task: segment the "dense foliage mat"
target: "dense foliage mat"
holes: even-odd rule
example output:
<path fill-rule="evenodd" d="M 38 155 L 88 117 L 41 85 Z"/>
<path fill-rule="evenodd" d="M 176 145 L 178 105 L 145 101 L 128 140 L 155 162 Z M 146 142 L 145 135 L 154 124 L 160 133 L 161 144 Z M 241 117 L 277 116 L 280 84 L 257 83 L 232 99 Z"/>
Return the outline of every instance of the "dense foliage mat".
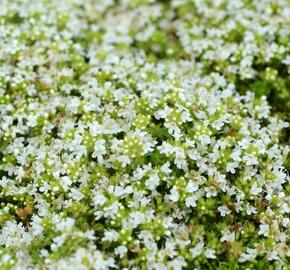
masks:
<path fill-rule="evenodd" d="M 290 66 L 290 3 L 286 0 L 273 1 L 223 0 L 216 1 L 180 0 L 167 1 L 131 0 L 1 0 L 0 5 L 0 269 L 62 269 L 66 270 L 105 269 L 289 269 L 289 215 L 290 211 L 289 158 Z"/>

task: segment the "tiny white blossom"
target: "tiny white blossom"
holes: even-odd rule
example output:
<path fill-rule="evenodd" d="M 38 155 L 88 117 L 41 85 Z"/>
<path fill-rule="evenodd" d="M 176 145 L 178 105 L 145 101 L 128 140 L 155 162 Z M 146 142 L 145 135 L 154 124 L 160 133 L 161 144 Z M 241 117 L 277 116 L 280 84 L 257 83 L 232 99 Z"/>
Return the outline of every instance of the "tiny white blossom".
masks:
<path fill-rule="evenodd" d="M 171 173 L 173 171 L 169 168 L 170 166 L 170 162 L 167 161 L 161 168 L 162 171 L 167 174 L 167 175 Z"/>
<path fill-rule="evenodd" d="M 220 215 L 224 217 L 225 216 L 231 213 L 231 211 L 227 208 L 229 207 L 224 206 L 220 206 L 216 209 L 220 212 Z"/>
<path fill-rule="evenodd" d="M 118 246 L 118 247 L 114 249 L 115 254 L 119 256 L 121 258 L 123 258 L 127 252 L 128 250 L 126 246 Z"/>
<path fill-rule="evenodd" d="M 102 194 L 96 194 L 93 199 L 95 205 L 99 205 L 101 206 L 107 201 L 106 197 Z"/>
<path fill-rule="evenodd" d="M 189 181 L 186 186 L 185 190 L 187 191 L 185 192 L 189 192 L 189 193 L 197 191 L 199 188 L 199 187 L 198 183 L 193 181 Z"/>
<path fill-rule="evenodd" d="M 215 251 L 216 250 L 210 249 L 206 249 L 205 254 L 206 258 L 213 259 L 215 259 L 216 258 Z"/>
<path fill-rule="evenodd" d="M 193 259 L 200 255 L 201 254 L 204 247 L 204 242 L 202 241 L 200 241 L 195 247 L 190 249 L 189 251 L 190 251 L 193 258 Z"/>
<path fill-rule="evenodd" d="M 193 196 L 189 196 L 191 197 L 187 197 L 185 201 L 186 206 L 189 207 L 195 207 L 196 205 L 196 198 Z"/>
<path fill-rule="evenodd" d="M 152 174 L 151 174 L 149 178 L 150 179 L 147 179 L 145 183 L 146 187 L 150 190 L 153 190 L 159 185 L 160 181 L 158 174 L 156 172 Z"/>
<path fill-rule="evenodd" d="M 171 190 L 171 192 L 169 196 L 170 200 L 174 201 L 172 202 L 177 202 L 179 200 L 180 196 L 180 195 L 175 185 Z"/>
<path fill-rule="evenodd" d="M 259 230 L 258 234 L 260 235 L 267 236 L 269 235 L 269 231 L 270 229 L 268 224 L 260 224 L 259 229 Z"/>
<path fill-rule="evenodd" d="M 222 233 L 224 234 L 223 235 L 220 240 L 222 242 L 234 242 L 235 240 L 235 232 L 232 232 L 226 231 Z"/>
<path fill-rule="evenodd" d="M 240 262 L 250 261 L 256 258 L 257 254 L 256 250 L 255 249 L 247 248 L 247 252 L 246 253 L 242 253 L 240 256 L 239 261 Z"/>
<path fill-rule="evenodd" d="M 261 193 L 262 192 L 262 188 L 258 187 L 257 183 L 255 181 L 254 184 L 252 186 L 250 191 L 252 195 L 257 195 Z"/>

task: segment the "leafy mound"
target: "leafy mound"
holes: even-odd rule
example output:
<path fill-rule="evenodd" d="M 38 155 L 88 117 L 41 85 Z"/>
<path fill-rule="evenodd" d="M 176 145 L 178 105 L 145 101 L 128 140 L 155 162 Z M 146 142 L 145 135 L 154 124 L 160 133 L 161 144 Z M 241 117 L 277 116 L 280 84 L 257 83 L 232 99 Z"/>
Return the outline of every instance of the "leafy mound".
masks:
<path fill-rule="evenodd" d="M 275 5 L 265 0 L 253 5 L 251 1 L 213 1 L 206 5 L 199 1 L 119 1 L 37 0 L 17 1 L 3 0 L 0 4 L 0 124 L 0 269 L 242 269 L 281 269 L 289 267 L 289 240 L 290 186 L 286 168 L 290 147 L 279 142 L 289 124 L 271 114 L 265 95 L 284 102 L 283 109 L 287 112 L 287 72 L 284 68 L 289 64 L 289 49 L 287 45 L 287 15 L 290 11 L 287 1 L 278 1 Z M 261 3 L 268 8 L 265 14 L 261 11 Z M 270 33 L 266 38 L 260 33 Z"/>

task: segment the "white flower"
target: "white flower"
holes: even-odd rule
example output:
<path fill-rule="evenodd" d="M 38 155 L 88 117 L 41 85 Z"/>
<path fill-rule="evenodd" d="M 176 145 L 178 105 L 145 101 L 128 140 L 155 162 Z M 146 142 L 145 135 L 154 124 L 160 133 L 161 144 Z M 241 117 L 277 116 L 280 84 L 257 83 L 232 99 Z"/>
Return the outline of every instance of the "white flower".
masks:
<path fill-rule="evenodd" d="M 209 136 L 205 135 L 201 135 L 199 138 L 200 142 L 203 146 L 205 146 L 211 143 L 211 138 Z"/>
<path fill-rule="evenodd" d="M 166 142 L 162 142 L 162 145 L 157 147 L 160 152 L 161 153 L 166 154 L 170 154 L 174 153 L 175 150 L 173 146 L 170 144 Z"/>
<path fill-rule="evenodd" d="M 204 242 L 202 241 L 200 241 L 195 247 L 190 249 L 189 252 L 190 250 L 193 259 L 200 255 L 202 253 L 204 246 Z"/>
<path fill-rule="evenodd" d="M 169 268 L 169 269 L 180 270 L 184 269 L 187 265 L 187 264 L 184 258 L 180 256 L 176 258 L 175 258 L 171 261 L 168 262 L 168 267 L 167 265 L 166 270 Z"/>
<path fill-rule="evenodd" d="M 33 239 L 30 233 L 26 231 L 22 223 L 17 224 L 15 220 L 13 220 L 5 222 L 1 230 L 0 237 L 0 245 L 5 247 L 8 248 L 20 248 L 24 246 L 25 247 L 30 244 Z"/>
<path fill-rule="evenodd" d="M 174 164 L 178 167 L 176 168 L 183 169 L 185 171 L 189 170 L 188 169 L 188 165 L 186 159 L 182 158 L 175 158 L 174 160 Z"/>
<path fill-rule="evenodd" d="M 167 128 L 168 128 L 169 135 L 170 133 L 175 139 L 176 140 L 178 141 L 182 137 L 182 133 L 178 126 L 174 123 L 166 123 L 163 125 Z"/>
<path fill-rule="evenodd" d="M 243 149 L 247 149 L 248 148 L 250 144 L 250 140 L 247 138 L 243 138 L 242 140 L 238 142 L 238 145 Z"/>
<path fill-rule="evenodd" d="M 46 193 L 45 194 L 49 191 L 51 187 L 50 186 L 46 181 L 45 183 L 44 181 L 43 186 L 42 185 L 39 189 L 40 192 Z"/>
<path fill-rule="evenodd" d="M 106 197 L 102 194 L 98 194 L 94 195 L 93 199 L 94 205 L 101 206 L 107 201 Z"/>
<path fill-rule="evenodd" d="M 119 205 L 117 201 L 116 201 L 109 206 L 104 208 L 104 216 L 107 217 L 111 217 L 117 213 L 119 208 Z"/>
<path fill-rule="evenodd" d="M 121 258 L 123 258 L 126 254 L 128 250 L 126 246 L 118 246 L 118 247 L 114 249 L 114 253 L 120 257 Z"/>
<path fill-rule="evenodd" d="M 160 181 L 158 174 L 155 171 L 154 173 L 150 175 L 149 180 L 148 178 L 145 182 L 145 185 L 149 190 L 153 190 L 159 185 Z"/>
<path fill-rule="evenodd" d="M 9 179 L 5 176 L 4 175 L 0 181 L 0 186 L 4 187 L 3 188 L 7 186 L 9 182 Z"/>
<path fill-rule="evenodd" d="M 17 179 L 21 179 L 25 176 L 25 172 L 22 166 L 20 166 L 17 171 Z"/>
<path fill-rule="evenodd" d="M 31 115 L 30 114 L 27 118 L 27 125 L 31 127 L 35 127 L 37 124 L 37 116 Z"/>
<path fill-rule="evenodd" d="M 62 246 L 65 240 L 66 236 L 65 235 L 62 235 L 58 236 L 54 238 L 53 239 L 53 243 L 51 244 L 51 248 L 54 252 L 55 251 L 61 246 Z"/>
<path fill-rule="evenodd" d="M 79 201 L 83 199 L 84 197 L 84 195 L 79 190 L 75 188 L 71 188 L 70 191 L 69 196 L 74 200 Z"/>
<path fill-rule="evenodd" d="M 130 219 L 129 221 L 130 227 L 135 228 L 136 228 L 141 224 L 146 222 L 146 218 L 148 218 L 148 212 L 147 215 L 144 213 L 137 211 L 135 211 L 130 214 Z"/>
<path fill-rule="evenodd" d="M 182 122 L 186 123 L 184 122 L 191 122 L 192 120 L 192 119 L 189 112 L 187 111 L 183 111 L 181 115 L 182 121 Z"/>
<path fill-rule="evenodd" d="M 257 254 L 256 250 L 255 249 L 247 248 L 247 252 L 246 253 L 242 253 L 240 256 L 239 261 L 240 262 L 250 261 L 256 258 Z"/>
<path fill-rule="evenodd" d="M 189 150 L 188 153 L 189 158 L 193 160 L 198 160 L 200 157 L 200 153 L 199 155 L 198 151 L 193 149 L 194 150 Z"/>
<path fill-rule="evenodd" d="M 223 115 L 225 116 L 222 116 L 217 120 L 212 123 L 211 126 L 217 130 L 219 130 L 223 127 L 226 122 L 228 122 L 227 116 Z"/>
<path fill-rule="evenodd" d="M 104 232 L 104 238 L 103 236 L 102 241 L 114 242 L 118 240 L 119 235 L 117 231 L 113 230 L 108 230 Z"/>
<path fill-rule="evenodd" d="M 79 98 L 75 97 L 74 97 L 69 100 L 68 101 L 66 105 L 66 107 L 67 111 L 73 114 L 76 114 L 78 112 L 78 108 L 80 104 L 80 102 Z"/>
<path fill-rule="evenodd" d="M 37 236 L 42 235 L 43 229 L 42 225 L 41 222 L 42 224 L 42 219 L 38 216 L 37 215 L 33 215 L 32 220 L 32 232 L 33 236 Z"/>
<path fill-rule="evenodd" d="M 271 251 L 270 254 L 269 252 L 267 258 L 269 258 L 267 259 L 271 261 L 276 260 L 280 260 L 280 258 L 277 251 L 275 250 Z"/>
<path fill-rule="evenodd" d="M 256 156 L 255 156 L 252 154 L 248 154 L 244 155 L 242 159 L 245 163 L 247 165 L 256 165 L 258 164 L 258 160 L 257 160 Z"/>
<path fill-rule="evenodd" d="M 100 139 L 95 142 L 94 148 L 94 152 L 92 153 L 92 157 L 95 158 L 97 157 L 98 161 L 98 162 L 102 164 L 103 162 L 103 155 L 107 154 L 106 153 L 106 149 L 105 145 L 106 141 L 104 139 Z"/>
<path fill-rule="evenodd" d="M 187 197 L 185 201 L 186 206 L 189 207 L 195 207 L 196 205 L 196 198 L 193 196 L 189 196 L 191 197 Z"/>
<path fill-rule="evenodd" d="M 232 155 L 230 155 L 233 160 L 237 162 L 238 162 L 242 159 L 240 158 L 241 154 L 241 150 L 239 148 L 235 148 L 235 150 L 230 154 Z"/>
<path fill-rule="evenodd" d="M 72 179 L 71 181 L 70 177 L 66 176 L 64 176 L 60 178 L 60 183 L 64 190 L 67 191 L 68 189 L 72 184 Z"/>
<path fill-rule="evenodd" d="M 231 211 L 227 208 L 229 207 L 224 206 L 220 206 L 216 209 L 220 212 L 220 215 L 224 217 L 225 216 L 231 213 Z"/>
<path fill-rule="evenodd" d="M 125 155 L 120 155 L 122 156 L 118 156 L 117 159 L 119 161 L 120 161 L 123 168 L 130 164 L 131 162 L 131 160 Z"/>
<path fill-rule="evenodd" d="M 281 213 L 290 213 L 290 207 L 289 203 L 285 203 L 287 202 L 283 203 L 282 202 L 281 209 Z"/>
<path fill-rule="evenodd" d="M 250 190 L 250 192 L 252 195 L 257 195 L 261 193 L 262 192 L 262 188 L 259 188 L 256 182 L 255 181 Z"/>
<path fill-rule="evenodd" d="M 257 209 L 249 204 L 250 203 L 247 203 L 246 208 L 246 212 L 249 216 L 250 215 L 253 213 L 253 214 L 257 213 Z"/>
<path fill-rule="evenodd" d="M 232 232 L 226 231 L 222 233 L 224 234 L 223 235 L 220 240 L 222 242 L 234 242 L 235 240 L 235 232 Z"/>
<path fill-rule="evenodd" d="M 199 187 L 198 183 L 190 180 L 187 184 L 185 189 L 187 193 L 188 191 L 189 193 L 197 191 L 199 188 Z"/>
<path fill-rule="evenodd" d="M 156 119 L 161 119 L 161 118 L 165 119 L 168 115 L 170 112 L 170 108 L 167 106 L 165 106 L 165 107 L 157 111 L 154 116 L 155 116 Z"/>
<path fill-rule="evenodd" d="M 206 187 L 205 190 L 207 199 L 208 198 L 217 196 L 218 193 L 217 192 L 216 188 L 212 187 Z"/>
<path fill-rule="evenodd" d="M 69 231 L 74 227 L 75 221 L 73 218 L 66 218 L 62 220 L 57 220 L 56 218 L 56 222 L 55 227 L 56 225 L 56 230 L 64 232 L 65 231 Z"/>
<path fill-rule="evenodd" d="M 216 250 L 210 249 L 206 249 L 205 253 L 204 253 L 207 258 L 211 259 L 215 259 L 216 258 L 215 251 Z"/>
<path fill-rule="evenodd" d="M 169 197 L 169 199 L 173 201 L 173 202 L 177 202 L 179 200 L 180 196 L 180 195 L 175 185 L 171 190 Z"/>
<path fill-rule="evenodd" d="M 226 171 L 231 173 L 233 174 L 235 173 L 235 169 L 239 167 L 239 164 L 236 162 L 229 162 L 231 163 L 227 163 L 226 167 Z"/>
<path fill-rule="evenodd" d="M 265 236 L 269 236 L 269 233 L 270 229 L 268 224 L 260 224 L 259 229 L 259 230 L 258 234 L 261 235 Z"/>
<path fill-rule="evenodd" d="M 170 163 L 168 160 L 161 168 L 162 172 L 163 172 L 168 175 L 173 171 L 170 169 Z"/>

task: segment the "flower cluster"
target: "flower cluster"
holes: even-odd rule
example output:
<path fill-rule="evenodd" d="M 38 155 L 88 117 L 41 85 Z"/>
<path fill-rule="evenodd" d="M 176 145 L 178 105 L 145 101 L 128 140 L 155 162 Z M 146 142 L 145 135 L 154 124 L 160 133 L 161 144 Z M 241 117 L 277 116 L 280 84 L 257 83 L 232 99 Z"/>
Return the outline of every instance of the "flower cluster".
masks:
<path fill-rule="evenodd" d="M 270 94 L 284 106 L 289 108 L 289 80 L 290 67 L 289 24 L 290 6 L 286 0 L 272 1 L 221 0 L 217 1 L 87 0 L 1 0 L 0 8 L 0 269 L 8 270 L 39 269 L 134 269 L 288 269 L 290 253 L 289 245 L 290 211 L 290 179 L 286 168 L 289 164 L 289 146 L 280 142 L 289 123 L 272 114 L 266 95 Z"/>

